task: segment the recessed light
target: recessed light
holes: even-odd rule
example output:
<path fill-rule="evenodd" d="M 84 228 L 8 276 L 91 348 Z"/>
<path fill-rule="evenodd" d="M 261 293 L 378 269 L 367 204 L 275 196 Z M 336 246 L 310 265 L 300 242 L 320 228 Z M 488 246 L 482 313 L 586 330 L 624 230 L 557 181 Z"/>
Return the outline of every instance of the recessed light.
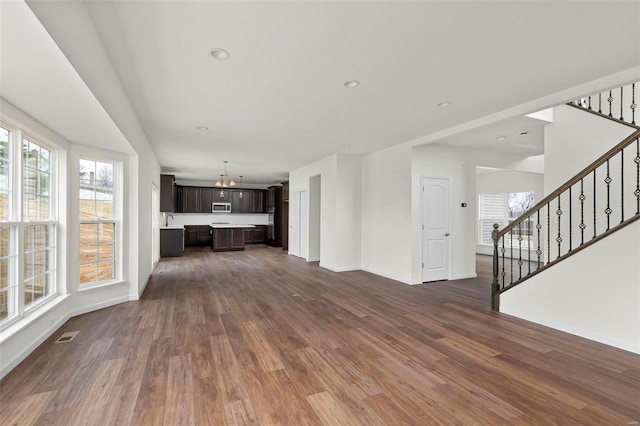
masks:
<path fill-rule="evenodd" d="M 222 61 L 227 60 L 230 58 L 230 54 L 227 50 L 220 48 L 214 48 L 210 50 L 210 55 L 215 59 L 220 60 Z"/>
<path fill-rule="evenodd" d="M 351 146 L 351 144 L 343 144 L 342 147 L 345 148 L 350 148 Z"/>
<path fill-rule="evenodd" d="M 197 126 L 196 129 L 201 131 L 205 131 L 208 130 L 208 127 L 204 126 Z"/>
<path fill-rule="evenodd" d="M 354 88 L 359 86 L 360 84 L 360 82 L 356 80 L 351 80 L 344 83 L 344 86 L 348 88 Z"/>
<path fill-rule="evenodd" d="M 506 137 L 504 136 L 500 136 L 496 138 L 498 141 L 502 141 L 506 139 Z"/>
<path fill-rule="evenodd" d="M 441 102 L 436 105 L 439 108 L 444 108 L 449 106 L 450 105 L 449 102 L 443 101 L 445 102 Z"/>
<path fill-rule="evenodd" d="M 521 130 L 519 133 L 520 136 L 526 136 L 528 133 L 528 131 L 526 130 Z"/>

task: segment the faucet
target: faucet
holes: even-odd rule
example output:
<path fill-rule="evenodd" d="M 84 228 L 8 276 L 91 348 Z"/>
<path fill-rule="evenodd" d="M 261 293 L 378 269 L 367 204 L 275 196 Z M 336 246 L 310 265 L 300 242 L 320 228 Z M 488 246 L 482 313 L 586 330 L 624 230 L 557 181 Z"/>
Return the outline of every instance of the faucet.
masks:
<path fill-rule="evenodd" d="M 173 215 L 171 214 L 167 214 L 166 217 L 165 226 L 168 226 L 169 215 L 172 219 L 175 219 Z"/>

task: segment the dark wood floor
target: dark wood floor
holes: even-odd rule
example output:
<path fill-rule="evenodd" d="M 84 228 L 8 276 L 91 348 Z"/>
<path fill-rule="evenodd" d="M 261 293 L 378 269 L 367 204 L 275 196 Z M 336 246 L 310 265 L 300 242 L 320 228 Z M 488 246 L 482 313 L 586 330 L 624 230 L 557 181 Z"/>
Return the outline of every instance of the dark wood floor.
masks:
<path fill-rule="evenodd" d="M 333 273 L 285 254 L 279 248 L 249 247 L 245 252 L 213 253 L 207 248 L 188 249 L 184 257 L 160 261 L 142 299 L 73 318 L 0 382 L 2 424 L 171 425 L 277 424 L 374 425 L 460 425 L 535 424 L 627 425 L 640 420 L 640 356 L 489 311 L 489 258 L 478 257 L 481 278 L 408 286 L 363 272 Z M 77 337 L 70 343 L 52 344 L 54 336 L 79 329 Z"/>

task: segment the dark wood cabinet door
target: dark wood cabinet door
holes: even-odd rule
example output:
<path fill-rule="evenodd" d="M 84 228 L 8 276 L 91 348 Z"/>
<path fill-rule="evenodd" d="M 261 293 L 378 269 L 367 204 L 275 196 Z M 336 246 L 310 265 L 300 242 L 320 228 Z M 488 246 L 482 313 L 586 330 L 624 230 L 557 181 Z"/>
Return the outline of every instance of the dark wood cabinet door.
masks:
<path fill-rule="evenodd" d="M 244 239 L 244 229 L 240 228 L 233 228 L 228 230 L 231 238 L 230 245 L 230 249 L 240 249 L 240 250 L 244 249 L 245 242 Z"/>
<path fill-rule="evenodd" d="M 253 209 L 254 213 L 267 213 L 266 202 L 266 192 L 262 190 L 257 190 L 254 192 L 253 205 Z"/>
<path fill-rule="evenodd" d="M 273 187 L 269 188 L 266 197 L 266 205 L 267 209 L 269 209 L 275 207 L 275 190 Z"/>
<path fill-rule="evenodd" d="M 199 212 L 200 208 L 200 189 L 196 187 L 183 187 L 183 211 L 186 213 L 195 213 Z"/>
<path fill-rule="evenodd" d="M 198 245 L 198 226 L 185 226 L 185 245 L 189 246 Z"/>
<path fill-rule="evenodd" d="M 244 213 L 243 208 L 243 191 L 239 190 L 231 190 L 230 192 L 231 212 L 234 213 Z"/>
<path fill-rule="evenodd" d="M 215 229 L 213 233 L 213 246 L 214 250 L 227 250 L 231 248 L 230 239 L 230 229 Z"/>
<path fill-rule="evenodd" d="M 175 175 L 160 175 L 160 212 L 174 212 L 175 206 Z"/>
<path fill-rule="evenodd" d="M 248 228 L 247 228 L 243 230 L 244 232 L 244 238 L 245 244 L 250 244 L 254 243 L 254 229 Z"/>
<path fill-rule="evenodd" d="M 204 213 L 212 213 L 212 206 L 214 190 L 213 188 L 200 188 L 200 205 L 199 212 Z"/>
<path fill-rule="evenodd" d="M 282 197 L 283 201 L 288 201 L 289 199 L 289 182 L 287 181 L 283 182 L 282 183 Z"/>
<path fill-rule="evenodd" d="M 253 242 L 255 243 L 262 244 L 266 243 L 267 235 L 267 231 L 266 226 L 256 226 L 253 231 L 254 231 L 254 238 Z"/>
<path fill-rule="evenodd" d="M 176 185 L 175 204 L 175 212 L 180 213 L 184 212 L 184 188 L 181 186 Z"/>
<path fill-rule="evenodd" d="M 230 191 L 227 189 L 214 188 L 214 190 L 213 201 L 218 202 L 231 202 L 230 199 Z"/>

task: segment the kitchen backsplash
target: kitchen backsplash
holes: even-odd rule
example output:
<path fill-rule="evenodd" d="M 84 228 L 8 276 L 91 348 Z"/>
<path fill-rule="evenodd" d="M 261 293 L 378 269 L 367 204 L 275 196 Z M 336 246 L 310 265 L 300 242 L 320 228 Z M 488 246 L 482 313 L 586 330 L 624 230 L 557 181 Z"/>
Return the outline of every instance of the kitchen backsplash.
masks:
<path fill-rule="evenodd" d="M 227 214 L 223 213 L 209 214 L 179 213 L 171 213 L 175 218 L 169 218 L 169 225 L 207 225 L 216 222 L 222 223 L 243 224 L 266 225 L 268 224 L 268 214 Z"/>

